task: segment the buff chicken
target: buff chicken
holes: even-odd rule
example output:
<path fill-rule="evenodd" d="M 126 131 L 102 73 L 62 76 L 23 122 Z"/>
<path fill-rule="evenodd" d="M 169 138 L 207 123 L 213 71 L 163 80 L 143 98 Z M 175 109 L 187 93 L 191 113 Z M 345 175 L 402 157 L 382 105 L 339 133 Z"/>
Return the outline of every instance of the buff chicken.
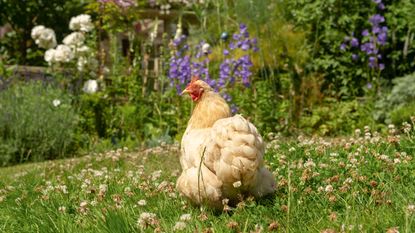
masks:
<path fill-rule="evenodd" d="M 181 152 L 180 161 L 182 169 L 182 173 L 177 181 L 177 188 L 181 194 L 197 205 L 205 205 L 216 208 L 221 208 L 224 198 L 234 203 L 242 196 L 251 195 L 258 198 L 273 193 L 275 189 L 275 181 L 271 172 L 265 168 L 263 163 L 264 145 L 263 139 L 254 125 L 240 115 L 232 116 L 229 106 L 224 99 L 205 82 L 194 77 L 182 93 L 188 93 L 195 104 L 193 112 L 181 141 Z"/>

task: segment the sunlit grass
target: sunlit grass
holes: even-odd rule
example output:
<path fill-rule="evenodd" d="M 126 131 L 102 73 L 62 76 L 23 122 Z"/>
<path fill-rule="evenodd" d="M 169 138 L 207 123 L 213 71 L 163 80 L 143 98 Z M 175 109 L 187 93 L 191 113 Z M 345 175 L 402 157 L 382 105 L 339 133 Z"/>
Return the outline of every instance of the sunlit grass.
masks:
<path fill-rule="evenodd" d="M 0 232 L 170 232 L 174 231 L 195 232 L 263 232 L 271 231 L 290 232 L 383 232 L 396 229 L 402 232 L 413 232 L 415 226 L 413 214 L 415 210 L 415 164 L 413 158 L 415 148 L 412 139 L 403 136 L 387 135 L 381 137 L 368 131 L 365 135 L 339 139 L 305 138 L 286 140 L 270 135 L 266 157 L 267 163 L 274 172 L 278 185 L 276 196 L 261 200 L 246 198 L 228 212 L 215 212 L 211 210 L 192 206 L 176 193 L 175 182 L 180 171 L 177 147 L 169 146 L 140 151 L 113 151 L 102 154 L 93 154 L 80 158 L 22 165 L 0 169 Z"/>

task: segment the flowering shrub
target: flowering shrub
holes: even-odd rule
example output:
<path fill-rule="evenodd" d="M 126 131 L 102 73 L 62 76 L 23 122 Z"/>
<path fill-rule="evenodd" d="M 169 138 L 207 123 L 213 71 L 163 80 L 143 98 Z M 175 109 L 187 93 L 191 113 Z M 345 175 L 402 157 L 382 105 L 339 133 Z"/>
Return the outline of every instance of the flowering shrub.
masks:
<path fill-rule="evenodd" d="M 367 56 L 368 65 L 372 69 L 377 69 L 381 71 L 385 68 L 385 64 L 381 62 L 382 58 L 380 51 L 381 48 L 385 46 L 387 41 L 388 35 L 388 27 L 380 24 L 385 23 L 385 17 L 379 14 L 375 14 L 369 18 L 369 22 L 371 26 L 371 29 L 365 29 L 361 32 L 363 37 L 359 43 L 359 39 L 352 35 L 351 37 L 347 36 L 345 37 L 343 42 L 340 47 L 341 50 L 345 50 L 348 45 L 352 48 L 358 48 L 360 43 L 360 50 Z M 374 3 L 376 3 L 378 9 L 382 10 L 386 9 L 381 0 L 373 0 Z M 358 60 L 359 55 L 353 52 L 352 57 L 354 61 Z"/>
<path fill-rule="evenodd" d="M 180 93 L 184 86 L 190 81 L 192 76 L 197 76 L 205 81 L 217 91 L 219 91 L 227 101 L 231 101 L 231 97 L 225 90 L 236 83 L 241 83 L 246 87 L 250 86 L 250 79 L 252 75 L 251 68 L 253 64 L 250 57 L 249 52 L 255 52 L 258 50 L 256 38 L 251 38 L 245 24 L 240 24 L 239 29 L 239 33 L 235 33 L 229 43 L 227 48 L 223 49 L 223 55 L 224 59 L 219 65 L 219 74 L 216 78 L 209 73 L 210 61 L 209 56 L 212 52 L 209 44 L 203 41 L 196 45 L 194 51 L 190 51 L 190 46 L 184 43 L 186 36 L 180 34 L 181 30 L 179 25 L 175 38 L 171 45 L 173 49 L 169 69 L 168 77 L 170 78 L 171 84 L 176 86 L 178 92 Z M 223 37 L 223 41 L 227 41 L 227 37 Z M 233 112 L 237 109 L 233 106 Z"/>
<path fill-rule="evenodd" d="M 46 28 L 42 25 L 37 26 L 32 29 L 32 37 L 39 46 L 39 47 L 47 49 L 44 55 L 45 61 L 51 66 L 69 64 L 68 68 L 74 63 L 76 63 L 76 69 L 80 72 L 84 72 L 91 76 L 95 76 L 96 75 L 95 71 L 97 67 L 97 61 L 95 57 L 95 52 L 87 44 L 86 40 L 89 32 L 91 32 L 94 28 L 90 15 L 82 14 L 71 18 L 69 25 L 69 28 L 74 31 L 62 39 L 63 44 L 57 45 L 54 31 L 52 29 Z M 95 91 L 84 91 L 88 93 L 94 93 L 97 88 L 93 88 Z M 90 84 L 92 82 L 96 80 L 88 80 Z M 87 83 L 86 82 L 85 86 L 91 85 Z"/>

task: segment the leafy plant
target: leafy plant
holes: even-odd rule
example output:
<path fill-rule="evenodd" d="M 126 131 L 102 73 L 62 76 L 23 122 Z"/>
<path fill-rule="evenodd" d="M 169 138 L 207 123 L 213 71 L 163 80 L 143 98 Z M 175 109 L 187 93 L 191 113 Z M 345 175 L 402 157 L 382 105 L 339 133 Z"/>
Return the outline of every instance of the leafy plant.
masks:
<path fill-rule="evenodd" d="M 391 123 L 391 112 L 395 111 L 398 109 L 403 108 L 398 111 L 406 111 L 404 106 L 408 106 L 410 110 L 411 103 L 415 100 L 415 73 L 402 77 L 393 79 L 393 83 L 394 85 L 391 91 L 387 96 L 380 99 L 375 103 L 375 107 L 374 116 L 376 120 L 382 122 Z M 399 119 L 395 114 L 395 120 Z"/>
<path fill-rule="evenodd" d="M 77 123 L 78 117 L 71 105 L 69 96 L 60 89 L 45 85 L 41 83 L 27 83 L 12 86 L 0 93 L 0 165 L 4 165 L 28 161 L 38 161 L 48 159 L 62 158 L 76 151 L 79 146 L 77 140 Z"/>

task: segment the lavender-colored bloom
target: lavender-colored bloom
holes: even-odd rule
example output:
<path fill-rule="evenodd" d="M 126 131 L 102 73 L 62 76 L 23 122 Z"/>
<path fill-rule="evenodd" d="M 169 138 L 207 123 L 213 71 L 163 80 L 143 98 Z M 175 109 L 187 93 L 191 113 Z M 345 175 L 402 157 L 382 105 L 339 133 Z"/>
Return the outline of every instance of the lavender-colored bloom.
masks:
<path fill-rule="evenodd" d="M 380 71 L 384 70 L 385 66 L 385 64 L 384 63 L 380 63 L 379 66 L 379 70 L 382 70 Z"/>
<path fill-rule="evenodd" d="M 351 56 L 353 61 L 357 61 L 359 57 L 357 54 L 352 54 L 352 56 Z"/>
<path fill-rule="evenodd" d="M 359 46 L 359 42 L 357 38 L 352 38 L 350 42 L 350 45 L 353 47 L 358 47 Z"/>
<path fill-rule="evenodd" d="M 380 33 L 377 37 L 378 43 L 381 45 L 385 45 L 387 41 L 387 33 L 382 33 L 384 32 Z"/>
<path fill-rule="evenodd" d="M 156 2 L 157 4 L 156 0 L 148 0 L 148 2 L 150 6 L 151 7 L 152 7 L 156 6 Z"/>
<path fill-rule="evenodd" d="M 369 32 L 369 31 L 370 30 L 366 29 L 362 31 L 362 36 L 366 36 L 365 37 L 370 35 Z"/>
<path fill-rule="evenodd" d="M 375 57 L 371 56 L 370 58 L 369 56 L 369 67 L 372 68 L 376 68 L 377 66 L 377 62 Z"/>
<path fill-rule="evenodd" d="M 226 56 L 230 55 L 229 54 L 229 50 L 225 49 L 224 48 L 223 54 Z"/>
<path fill-rule="evenodd" d="M 368 82 L 370 83 L 366 83 L 368 84 L 366 85 L 368 89 L 372 89 L 373 86 L 372 83 Z"/>
<path fill-rule="evenodd" d="M 231 96 L 227 93 L 225 93 L 221 96 L 227 101 L 230 102 L 232 100 Z"/>
<path fill-rule="evenodd" d="M 135 6 L 136 3 L 135 0 L 114 0 L 115 4 L 123 8 L 127 8 L 133 6 Z"/>
<path fill-rule="evenodd" d="M 376 25 L 377 26 L 373 26 L 372 29 L 372 33 L 374 34 L 378 34 L 381 30 L 381 28 L 380 27 Z"/>
<path fill-rule="evenodd" d="M 375 26 L 375 25 L 379 25 L 381 23 L 385 21 L 385 19 L 382 15 L 378 14 L 373 15 L 372 17 L 370 17 L 369 21 L 371 24 Z"/>
<path fill-rule="evenodd" d="M 346 50 L 347 45 L 344 43 L 343 42 L 340 46 L 340 50 L 344 51 L 345 50 Z"/>
<path fill-rule="evenodd" d="M 233 34 L 233 40 L 238 41 L 242 38 L 241 37 L 239 34 Z"/>
<path fill-rule="evenodd" d="M 241 41 L 241 45 L 240 48 L 245 51 L 249 50 L 250 48 L 250 43 L 249 39 L 244 40 L 242 43 Z"/>
<path fill-rule="evenodd" d="M 230 44 L 229 42 L 229 48 L 232 50 L 236 49 L 236 47 L 235 43 L 231 42 Z"/>
<path fill-rule="evenodd" d="M 238 112 L 238 108 L 235 104 L 231 104 L 231 112 L 234 114 Z"/>
<path fill-rule="evenodd" d="M 381 0 L 373 0 L 371 1 L 377 4 L 381 3 L 383 1 Z"/>
<path fill-rule="evenodd" d="M 383 3 L 379 3 L 378 5 L 378 9 L 383 10 L 385 9 L 385 5 Z"/>

